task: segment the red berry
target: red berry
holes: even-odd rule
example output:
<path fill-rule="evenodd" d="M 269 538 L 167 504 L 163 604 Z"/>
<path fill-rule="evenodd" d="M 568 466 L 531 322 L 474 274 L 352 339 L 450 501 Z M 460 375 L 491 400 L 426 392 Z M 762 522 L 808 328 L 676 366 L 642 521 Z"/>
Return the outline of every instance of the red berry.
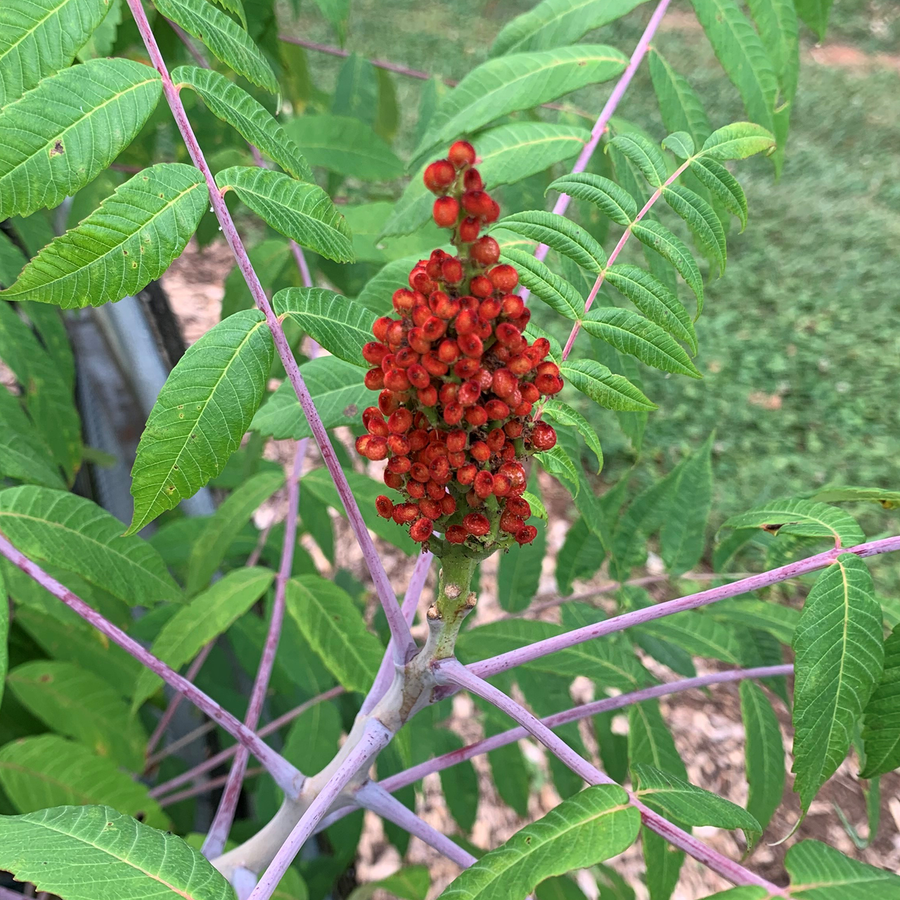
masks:
<path fill-rule="evenodd" d="M 487 266 L 495 264 L 499 260 L 500 252 L 499 245 L 495 239 L 488 236 L 484 236 L 474 243 L 470 249 L 469 254 L 471 258 L 482 265 Z"/>
<path fill-rule="evenodd" d="M 483 299 L 488 297 L 492 294 L 494 289 L 490 280 L 484 276 L 478 275 L 473 278 L 470 283 L 469 290 L 475 297 Z"/>
<path fill-rule="evenodd" d="M 477 441 L 470 447 L 470 453 L 473 459 L 479 462 L 484 463 L 490 458 L 491 450 L 487 443 L 483 441 Z"/>
<path fill-rule="evenodd" d="M 485 536 L 490 530 L 490 523 L 486 515 L 478 513 L 468 513 L 463 520 L 463 525 L 469 534 L 475 536 Z"/>
<path fill-rule="evenodd" d="M 500 212 L 500 207 L 495 201 L 491 200 L 491 209 L 485 217 L 485 222 L 489 224 L 495 222 L 499 218 Z"/>
<path fill-rule="evenodd" d="M 439 502 L 430 498 L 426 498 L 421 501 L 419 505 L 420 511 L 428 518 L 432 520 L 438 519 L 442 514 L 441 506 Z"/>
<path fill-rule="evenodd" d="M 507 510 L 501 515 L 499 526 L 502 531 L 514 535 L 518 533 L 525 523 L 520 517 Z"/>
<path fill-rule="evenodd" d="M 373 333 L 378 341 L 385 341 L 387 337 L 387 333 L 388 329 L 394 320 L 387 316 L 383 316 L 375 320 L 373 324 Z"/>
<path fill-rule="evenodd" d="M 537 530 L 536 526 L 524 525 L 515 536 L 516 542 L 520 545 L 528 544 L 534 541 L 537 535 Z"/>
<path fill-rule="evenodd" d="M 519 296 L 512 294 L 506 294 L 502 299 L 502 307 L 503 315 L 509 318 L 514 319 L 522 315 L 525 308 L 524 303 Z"/>
<path fill-rule="evenodd" d="M 519 339 L 521 338 L 521 334 L 518 328 L 510 322 L 502 322 L 496 326 L 495 332 L 499 343 L 511 347 L 518 343 Z"/>
<path fill-rule="evenodd" d="M 445 423 L 452 426 L 458 425 L 464 416 L 464 408 L 461 403 L 454 401 L 444 407 L 442 416 Z"/>
<path fill-rule="evenodd" d="M 402 369 L 396 368 L 391 370 L 384 375 L 384 386 L 390 390 L 402 392 L 408 390 L 410 385 L 406 372 Z"/>
<path fill-rule="evenodd" d="M 448 338 L 442 341 L 437 350 L 438 359 L 448 365 L 455 362 L 460 357 L 460 351 L 456 341 Z"/>
<path fill-rule="evenodd" d="M 494 475 L 493 484 L 493 491 L 495 496 L 499 498 L 505 497 L 510 493 L 511 487 L 509 480 L 506 476 L 498 473 L 499 474 Z"/>
<path fill-rule="evenodd" d="M 486 438 L 487 445 L 492 453 L 497 453 L 503 448 L 506 442 L 506 437 L 503 430 L 499 428 L 494 428 L 489 433 Z"/>
<path fill-rule="evenodd" d="M 541 451 L 545 451 L 550 449 L 557 444 L 557 436 L 553 427 L 546 423 L 542 422 L 538 422 L 534 426 L 531 437 L 531 441 L 536 450 Z"/>
<path fill-rule="evenodd" d="M 362 355 L 364 359 L 372 365 L 379 365 L 388 352 L 388 348 L 379 342 L 367 342 L 362 349 Z"/>
<path fill-rule="evenodd" d="M 520 497 L 512 497 L 507 500 L 506 509 L 523 519 L 530 517 L 532 511 L 529 503 Z"/>
<path fill-rule="evenodd" d="M 480 471 L 476 476 L 474 480 L 473 487 L 476 493 L 481 499 L 485 499 L 493 493 L 493 477 L 490 472 L 484 471 Z"/>
<path fill-rule="evenodd" d="M 441 265 L 441 276 L 443 280 L 449 284 L 457 284 L 462 281 L 464 274 L 462 264 L 459 259 L 455 258 L 444 259 Z"/>
<path fill-rule="evenodd" d="M 410 429 L 412 425 L 412 413 L 407 408 L 401 408 L 391 414 L 387 423 L 389 431 L 396 434 L 406 434 Z"/>
<path fill-rule="evenodd" d="M 402 313 L 411 311 L 415 305 L 416 301 L 416 293 L 405 288 L 396 290 L 392 297 L 392 302 L 394 307 L 397 311 Z"/>
<path fill-rule="evenodd" d="M 449 370 L 449 366 L 441 361 L 435 353 L 432 351 L 425 354 L 421 357 L 421 364 L 430 375 L 436 377 L 441 377 L 447 374 Z"/>
<path fill-rule="evenodd" d="M 365 456 L 372 461 L 378 461 L 386 459 L 388 454 L 388 450 L 386 438 L 382 436 L 378 436 L 372 435 L 365 448 Z"/>
<path fill-rule="evenodd" d="M 496 421 L 505 419 L 509 416 L 510 412 L 509 406 L 501 400 L 495 399 L 491 399 L 485 405 L 485 409 L 489 418 Z"/>
<path fill-rule="evenodd" d="M 491 320 L 496 318 L 501 312 L 501 304 L 497 299 L 490 297 L 482 301 L 479 310 L 479 316 L 485 320 Z"/>
<path fill-rule="evenodd" d="M 405 489 L 410 497 L 416 500 L 420 500 L 426 496 L 425 488 L 425 484 L 417 481 L 409 481 L 406 486 Z"/>
<path fill-rule="evenodd" d="M 504 429 L 505 434 L 511 439 L 515 439 L 521 436 L 523 432 L 523 423 L 518 420 L 513 420 L 505 424 Z"/>
<path fill-rule="evenodd" d="M 422 405 L 428 407 L 432 407 L 436 405 L 438 401 L 438 394 L 436 388 L 430 385 L 417 391 L 416 397 Z"/>
<path fill-rule="evenodd" d="M 459 225 L 458 232 L 459 240 L 463 243 L 470 243 L 477 240 L 481 225 L 480 221 L 476 218 L 472 217 L 465 217 Z"/>
<path fill-rule="evenodd" d="M 457 200 L 451 197 L 447 196 L 438 198 L 433 205 L 433 217 L 436 223 L 440 227 L 451 227 L 455 225 L 459 217 L 460 208 Z"/>
<path fill-rule="evenodd" d="M 413 524 L 410 529 L 410 536 L 414 541 L 423 542 L 427 540 L 433 532 L 433 522 L 428 518 L 422 517 Z"/>
<path fill-rule="evenodd" d="M 370 390 L 380 390 L 385 387 L 385 379 L 383 371 L 379 366 L 368 371 L 364 379 L 365 386 Z"/>
<path fill-rule="evenodd" d="M 383 480 L 386 486 L 392 489 L 399 490 L 403 487 L 403 477 L 386 469 L 383 475 Z"/>
<path fill-rule="evenodd" d="M 459 312 L 460 306 L 459 300 L 448 296 L 445 292 L 440 291 L 436 291 L 429 297 L 429 306 L 435 316 L 445 320 L 451 319 Z M 462 273 L 460 270 L 460 276 L 458 280 L 462 280 Z"/>
<path fill-rule="evenodd" d="M 445 533 L 445 537 L 450 544 L 460 544 L 464 542 L 468 536 L 465 528 L 459 524 L 448 527 Z"/>
<path fill-rule="evenodd" d="M 540 392 L 534 384 L 528 382 L 521 384 L 520 389 L 522 396 L 524 402 L 533 403 L 537 402 L 540 397 Z"/>
<path fill-rule="evenodd" d="M 476 158 L 476 154 L 473 146 L 469 142 L 460 140 L 451 145 L 448 155 L 448 159 L 458 170 L 474 164 Z"/>
<path fill-rule="evenodd" d="M 462 206 L 468 215 L 479 218 L 484 219 L 491 213 L 493 202 L 488 194 L 481 190 L 466 190 L 461 199 Z"/>
<path fill-rule="evenodd" d="M 519 376 L 527 374 L 532 369 L 532 364 L 526 355 L 520 355 L 512 358 L 507 365 L 511 372 Z"/>
<path fill-rule="evenodd" d="M 392 517 L 394 505 L 390 499 L 383 495 L 379 495 L 376 499 L 375 504 L 379 516 L 388 519 Z"/>
<path fill-rule="evenodd" d="M 395 455 L 387 462 L 387 470 L 392 473 L 398 475 L 402 475 L 408 473 L 411 467 L 411 462 L 408 456 L 404 455 Z M 408 447 L 408 441 L 406 441 L 407 453 L 409 452 Z M 392 440 L 389 437 L 389 445 Z M 392 437 L 397 438 L 400 436 L 393 436 Z"/>
<path fill-rule="evenodd" d="M 552 395 L 560 392 L 564 386 L 561 377 L 547 374 L 545 375 L 538 375 L 535 379 L 534 383 L 537 389 L 544 395 Z"/>
<path fill-rule="evenodd" d="M 430 375 L 426 369 L 420 364 L 416 364 L 407 369 L 407 377 L 413 387 L 419 389 L 428 388 L 430 384 Z"/>
<path fill-rule="evenodd" d="M 504 475 L 509 479 L 512 491 L 517 494 L 524 490 L 526 485 L 526 479 L 524 469 L 520 463 L 509 462 L 504 464 L 499 468 L 499 473 Z"/>
<path fill-rule="evenodd" d="M 457 507 L 456 500 L 449 494 L 445 494 L 440 502 L 443 515 L 453 515 L 455 512 Z"/>
<path fill-rule="evenodd" d="M 488 276 L 496 289 L 504 293 L 511 293 L 518 283 L 518 274 L 515 268 L 510 265 L 504 264 L 496 266 L 488 272 Z"/>
<path fill-rule="evenodd" d="M 465 486 L 472 484 L 478 471 L 477 466 L 473 463 L 469 463 L 457 469 L 457 479 L 458 483 Z"/>
<path fill-rule="evenodd" d="M 452 163 L 448 160 L 444 159 L 433 162 L 426 169 L 423 176 L 424 183 L 429 190 L 435 193 L 439 193 L 446 189 L 456 179 L 456 172 Z"/>
<path fill-rule="evenodd" d="M 464 334 L 459 336 L 457 341 L 459 348 L 465 356 L 475 359 L 480 359 L 484 351 L 484 346 L 481 338 L 474 334 Z"/>
<path fill-rule="evenodd" d="M 435 341 L 444 335 L 447 329 L 447 321 L 435 315 L 431 315 L 422 326 L 423 333 L 426 338 L 431 341 Z"/>
<path fill-rule="evenodd" d="M 483 181 L 479 173 L 476 169 L 473 168 L 468 170 L 464 173 L 463 184 L 465 191 L 481 191 L 484 187 Z"/>

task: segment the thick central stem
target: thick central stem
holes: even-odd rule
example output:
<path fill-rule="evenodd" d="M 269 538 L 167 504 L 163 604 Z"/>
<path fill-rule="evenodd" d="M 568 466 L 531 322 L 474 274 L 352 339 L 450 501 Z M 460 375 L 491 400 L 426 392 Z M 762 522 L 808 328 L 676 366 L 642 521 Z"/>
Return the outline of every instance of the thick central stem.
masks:
<path fill-rule="evenodd" d="M 470 587 L 478 561 L 466 555 L 461 546 L 448 544 L 443 557 L 437 596 L 427 615 L 431 634 L 428 644 L 422 651 L 432 660 L 445 659 L 453 656 L 457 637 L 463 621 L 467 615 L 475 607 L 476 598 Z"/>

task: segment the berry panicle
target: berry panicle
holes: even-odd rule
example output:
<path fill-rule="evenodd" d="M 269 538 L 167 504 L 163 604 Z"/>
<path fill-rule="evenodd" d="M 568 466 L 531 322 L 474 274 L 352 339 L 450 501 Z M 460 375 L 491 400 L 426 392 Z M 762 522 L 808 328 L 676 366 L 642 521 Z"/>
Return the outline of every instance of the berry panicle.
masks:
<path fill-rule="evenodd" d="M 380 495 L 375 503 L 379 514 L 409 528 L 412 540 L 423 543 L 440 531 L 449 544 L 468 544 L 473 549 L 531 543 L 537 530 L 526 523 L 532 508 L 522 496 L 527 482 L 523 461 L 533 453 L 551 449 L 558 439 L 552 426 L 534 419 L 535 403 L 562 390 L 559 367 L 547 358 L 551 347 L 544 337 L 530 343 L 523 334 L 531 314 L 515 291 L 519 275 L 513 266 L 499 263 L 500 247 L 492 237 L 480 234 L 482 227 L 497 220 L 500 208 L 485 190 L 471 143 L 456 141 L 445 158 L 431 163 L 424 172 L 424 184 L 437 196 L 432 213 L 437 225 L 450 229 L 457 257 L 437 249 L 410 270 L 408 286 L 393 294 L 394 316 L 379 317 L 373 325 L 374 340 L 363 347 L 363 357 L 371 366 L 364 381 L 370 389 L 380 391 L 377 405 L 363 411 L 365 433 L 356 440 L 356 451 L 371 461 L 386 461 L 384 483 L 402 495 L 400 503 Z"/>

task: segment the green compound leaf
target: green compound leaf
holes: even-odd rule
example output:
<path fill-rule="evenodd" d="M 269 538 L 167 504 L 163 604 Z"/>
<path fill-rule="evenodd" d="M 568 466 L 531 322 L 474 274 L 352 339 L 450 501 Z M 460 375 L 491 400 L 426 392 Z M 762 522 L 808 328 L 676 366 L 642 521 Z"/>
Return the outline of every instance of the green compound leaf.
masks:
<path fill-rule="evenodd" d="M 191 496 L 224 468 L 226 462 L 239 445 L 262 399 L 274 354 L 273 342 L 262 313 L 255 309 L 238 312 L 216 325 L 189 348 L 167 379 L 152 410 L 137 450 L 131 492 L 135 500 L 135 511 L 128 534 L 138 531 L 164 511 L 175 507 L 181 499 Z"/>
<path fill-rule="evenodd" d="M 659 326 L 636 313 L 621 309 L 608 307 L 592 309 L 585 317 L 582 324 L 588 333 L 607 342 L 621 352 L 634 356 L 646 364 L 665 371 L 697 378 L 702 377 L 683 348 Z"/>
<path fill-rule="evenodd" d="M 882 672 L 884 657 L 881 608 L 875 598 L 871 576 L 864 562 L 852 554 L 843 554 L 820 575 L 807 598 L 793 641 L 795 656 L 794 756 L 795 790 L 799 793 L 803 811 L 807 810 L 819 789 L 836 770 L 848 752 L 857 722 Z"/>
<path fill-rule="evenodd" d="M 234 20 L 205 0 L 159 0 L 155 5 L 161 14 L 173 21 L 191 35 L 204 43 L 216 58 L 253 83 L 273 93 L 277 93 L 279 88 L 274 74 L 269 64 L 252 39 Z"/>
<path fill-rule="evenodd" d="M 595 275 L 599 274 L 607 264 L 606 256 L 600 244 L 582 227 L 560 215 L 545 211 L 536 210 L 513 214 L 499 221 L 496 227 L 522 235 L 547 246 L 570 259 L 582 268 Z"/>
<path fill-rule="evenodd" d="M 770 131 L 774 131 L 774 111 L 778 89 L 777 79 L 768 55 L 760 37 L 733 0 L 692 0 L 696 14 L 724 70 L 741 95 L 745 107 L 750 118 Z"/>
<path fill-rule="evenodd" d="M 375 133 L 369 125 L 355 118 L 325 114 L 301 116 L 291 119 L 285 127 L 285 131 L 298 145 L 310 165 L 322 167 L 338 174 L 368 181 L 388 181 L 401 177 L 404 172 L 404 165 L 385 141 Z"/>
<path fill-rule="evenodd" d="M 109 10 L 109 0 L 8 0 L 0 6 L 0 109 L 19 97 L 46 76 L 51 75 L 72 62 L 78 49 L 87 41 Z"/>
<path fill-rule="evenodd" d="M 896 626 L 884 645 L 884 669 L 880 680 L 865 709 L 863 737 L 866 755 L 865 768 L 861 774 L 862 778 L 872 778 L 890 771 L 900 766 L 900 626 Z"/>
<path fill-rule="evenodd" d="M 537 106 L 560 97 L 587 85 L 609 80 L 622 73 L 627 60 L 619 51 L 607 46 L 582 44 L 577 46 L 505 56 L 487 61 L 470 72 L 441 102 L 431 120 L 427 131 L 413 155 L 417 158 L 436 144 L 456 139 L 461 133 L 469 133 L 508 113 Z"/>
<path fill-rule="evenodd" d="M 318 185 L 298 182 L 286 175 L 274 171 L 252 167 L 234 166 L 216 174 L 216 184 L 223 190 L 233 190 L 244 203 L 278 232 L 294 240 L 299 244 L 337 262 L 353 261 L 352 239 L 349 228 L 344 218 L 337 210 L 328 195 Z"/>
<path fill-rule="evenodd" d="M 698 156 L 721 161 L 743 159 L 761 152 L 770 153 L 775 147 L 775 141 L 770 131 L 759 125 L 749 122 L 731 123 L 713 132 L 705 142 Z"/>
<path fill-rule="evenodd" d="M 42 207 L 53 207 L 91 181 L 113 161 L 135 138 L 156 106 L 162 89 L 161 77 L 151 67 L 125 59 L 93 59 L 45 79 L 35 88 L 0 111 L 0 134 L 17 135 L 17 140 L 6 140 L 0 147 L 0 220 L 16 214 L 26 216 Z"/>
<path fill-rule="evenodd" d="M 551 418 L 559 424 L 565 427 L 573 427 L 577 430 L 596 457 L 598 462 L 598 475 L 603 466 L 603 455 L 599 438 L 596 432 L 584 416 L 569 405 L 554 399 L 549 399 L 544 402 L 544 416 Z"/>
<path fill-rule="evenodd" d="M 312 174 L 308 163 L 297 145 L 289 138 L 281 124 L 256 100 L 241 88 L 214 70 L 190 66 L 181 66 L 170 72 L 173 83 L 190 87 L 201 97 L 209 109 L 220 119 L 235 128 L 244 139 L 267 155 L 292 176 L 302 181 L 312 181 Z"/>
<path fill-rule="evenodd" d="M 442 900 L 486 900 L 498 897 L 523 897 L 528 895 L 541 880 L 576 869 L 588 867 L 618 854 L 631 845 L 636 838 L 640 827 L 640 815 L 636 809 L 628 805 L 626 793 L 618 786 L 598 785 L 589 787 L 561 803 L 541 819 L 523 828 L 502 846 L 485 855 L 453 881 L 440 896 Z"/>
<path fill-rule="evenodd" d="M 31 260 L 11 288 L 2 295 L 5 299 L 51 303 L 65 309 L 101 305 L 136 293 L 152 280 L 158 278 L 183 251 L 209 204 L 209 194 L 202 174 L 192 166 L 176 163 L 162 163 L 149 168 L 131 178 L 101 203 L 100 207 L 77 226 L 54 240 Z"/>
<path fill-rule="evenodd" d="M 665 160 L 658 146 L 637 133 L 618 134 L 610 141 L 610 145 L 614 147 L 635 165 L 645 177 L 652 187 L 660 187 L 668 176 L 668 172 Z"/>
<path fill-rule="evenodd" d="M 740 683 L 741 708 L 746 737 L 745 750 L 745 763 L 749 790 L 747 809 L 765 829 L 781 802 L 785 779 L 785 757 L 780 728 L 776 713 L 762 689 L 748 679 Z"/>
<path fill-rule="evenodd" d="M 0 864 L 19 880 L 34 883 L 37 890 L 59 895 L 67 900 L 135 900 L 152 897 L 156 900 L 233 900 L 234 894 L 228 882 L 199 852 L 189 847 L 182 838 L 160 831 L 104 806 L 51 808 L 21 816 L 0 818 Z M 47 865 L 48 858 L 54 860 L 55 865 Z"/>
<path fill-rule="evenodd" d="M 185 589 L 188 596 L 192 596 L 207 586 L 234 541 L 260 505 L 283 486 L 285 478 L 282 470 L 271 472 L 260 472 L 249 478 L 230 494 L 209 519 L 193 544 L 188 565 L 188 573 Z"/>
<path fill-rule="evenodd" d="M 143 770 L 146 735 L 139 721 L 131 716 L 127 705 L 116 690 L 99 676 L 70 663 L 47 660 L 35 660 L 16 667 L 9 675 L 9 687 L 21 704 L 55 731 L 72 738 L 91 749 L 97 756 L 106 758 L 134 772 Z"/>
<path fill-rule="evenodd" d="M 895 900 L 900 894 L 900 875 L 847 858 L 833 848 L 814 840 L 806 840 L 792 847 L 787 851 L 785 865 L 791 877 L 790 896 L 803 900 Z"/>
<path fill-rule="evenodd" d="M 637 207 L 634 199 L 630 194 L 610 179 L 590 173 L 576 173 L 561 177 L 552 182 L 545 193 L 554 190 L 591 203 L 597 206 L 603 214 L 618 224 L 625 226 L 629 225 L 637 215 Z"/>
<path fill-rule="evenodd" d="M 742 230 L 746 227 L 748 212 L 746 197 L 743 190 L 738 182 L 730 172 L 722 165 L 709 157 L 700 157 L 691 160 L 690 170 L 697 178 L 722 204 L 725 208 L 740 220 Z"/>
<path fill-rule="evenodd" d="M 747 832 L 761 833 L 762 829 L 756 819 L 741 807 L 713 793 L 706 791 L 668 773 L 649 765 L 636 764 L 632 767 L 637 783 L 635 792 L 640 799 L 667 817 L 692 826 L 710 826 L 728 829 L 741 829 Z"/>
<path fill-rule="evenodd" d="M 722 527 L 739 529 L 746 528 L 762 528 L 767 531 L 806 537 L 830 537 L 840 546 L 847 548 L 863 542 L 866 538 L 855 519 L 843 510 L 822 503 L 801 499 L 785 499 L 770 501 L 745 513 L 728 518 Z"/>
<path fill-rule="evenodd" d="M 632 233 L 644 245 L 655 251 L 673 266 L 693 292 L 697 300 L 698 316 L 702 311 L 704 295 L 702 276 L 695 260 L 687 246 L 673 233 L 666 227 L 655 221 L 645 219 L 631 226 Z"/>
<path fill-rule="evenodd" d="M 663 197 L 672 209 L 686 222 L 699 248 L 717 265 L 720 274 L 724 272 L 726 261 L 726 240 L 722 224 L 712 207 L 696 193 L 680 185 L 671 185 L 663 190 Z"/>
<path fill-rule="evenodd" d="M 206 644 L 224 632 L 264 594 L 274 580 L 274 571 L 257 567 L 251 567 L 231 571 L 170 618 L 152 644 L 151 652 L 176 671 L 191 661 Z M 163 684 L 162 679 L 151 671 L 144 668 L 138 677 L 133 695 L 132 710 L 136 709 Z"/>
<path fill-rule="evenodd" d="M 363 306 L 326 289 L 316 288 L 287 288 L 275 294 L 272 301 L 277 315 L 288 314 L 301 329 L 334 356 L 358 367 L 369 368 L 362 356 L 362 347 L 373 339 L 372 326 L 376 318 L 375 314 Z"/>
<path fill-rule="evenodd" d="M 341 685 L 348 691 L 364 693 L 371 687 L 378 670 L 384 650 L 378 639 L 367 630 L 361 613 L 349 595 L 338 586 L 319 576 L 302 576 L 288 581 L 286 596 L 287 610 L 306 639 Z"/>
<path fill-rule="evenodd" d="M 668 61 L 652 47 L 649 54 L 649 68 L 652 82 L 658 101 L 663 122 L 666 128 L 673 132 L 684 131 L 690 135 L 696 147 L 702 146 L 712 130 L 705 110 L 698 96 L 686 79 L 671 67 Z"/>
<path fill-rule="evenodd" d="M 586 129 L 571 126 L 528 122 L 503 125 L 480 133 L 477 138 L 479 159 L 478 168 L 486 185 L 492 190 L 500 185 L 516 183 L 557 163 L 574 158 L 584 147 L 591 135 Z M 425 186 L 422 178 L 427 162 L 414 175 L 405 189 L 383 231 L 383 236 L 411 234 L 431 218 L 434 196 Z"/>
<path fill-rule="evenodd" d="M 21 486 L 0 492 L 0 529 L 19 550 L 35 562 L 52 565 L 77 574 L 93 585 L 132 605 L 152 606 L 160 602 L 181 600 L 181 591 L 167 571 L 162 559 L 150 545 L 139 538 L 122 536 L 121 522 L 89 500 L 69 493 L 33 486 Z"/>
<path fill-rule="evenodd" d="M 548 267 L 534 258 L 532 254 L 519 250 L 508 248 L 501 253 L 501 260 L 512 264 L 517 268 L 520 282 L 545 303 L 561 315 L 570 320 L 579 320 L 584 314 L 585 304 L 584 299 L 572 285 L 552 272 Z"/>
<path fill-rule="evenodd" d="M 605 282 L 610 284 L 631 301 L 649 320 L 662 328 L 674 337 L 688 344 L 692 353 L 697 353 L 697 340 L 695 328 L 689 314 L 674 292 L 652 275 L 639 267 L 628 264 L 616 264 L 606 270 Z"/>
<path fill-rule="evenodd" d="M 364 386 L 362 369 L 334 357 L 323 356 L 299 366 L 302 376 L 314 398 L 321 419 L 326 429 L 358 424 L 363 410 L 377 401 L 377 395 Z M 250 425 L 251 430 L 279 439 L 311 437 L 312 432 L 291 384 L 286 380 L 257 412 Z"/>
<path fill-rule="evenodd" d="M 614 410 L 644 411 L 658 408 L 643 393 L 624 377 L 613 373 L 605 366 L 593 360 L 569 360 L 560 367 L 563 378 L 591 399 L 606 408 Z"/>
<path fill-rule="evenodd" d="M 148 792 L 148 787 L 136 781 L 113 760 L 96 755 L 84 746 L 56 735 L 47 734 L 19 739 L 0 748 L 0 784 L 18 812 L 25 813 L 44 810 L 49 806 L 69 805 L 83 809 L 87 804 L 109 804 L 122 813 L 133 816 L 143 815 L 149 824 L 161 828 L 171 827 L 168 818 Z M 0 845 L 0 861 L 6 847 Z M 0 818 L 0 833 L 2 833 L 4 819 Z"/>
<path fill-rule="evenodd" d="M 517 17 L 502 28 L 489 51 L 491 57 L 526 51 L 543 50 L 573 44 L 588 32 L 610 23 L 631 11 L 646 0 L 543 0 L 531 10 Z"/>

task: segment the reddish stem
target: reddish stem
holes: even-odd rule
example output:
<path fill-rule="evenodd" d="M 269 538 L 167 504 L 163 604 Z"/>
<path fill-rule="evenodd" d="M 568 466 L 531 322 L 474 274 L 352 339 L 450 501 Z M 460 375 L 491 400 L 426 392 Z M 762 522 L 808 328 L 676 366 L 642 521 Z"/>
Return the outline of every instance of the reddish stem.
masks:
<path fill-rule="evenodd" d="M 309 424 L 323 459 L 334 482 L 372 578 L 395 643 L 395 660 L 402 664 L 412 657 L 417 649 L 400 609 L 371 537 L 368 532 L 354 496 L 292 352 L 279 320 L 276 316 L 254 269 L 221 193 L 216 184 L 173 83 L 140 0 L 127 0 L 130 9 L 154 66 L 161 76 L 164 93 L 192 161 L 206 179 L 214 212 L 257 306 L 264 314 L 277 351 Z"/>

